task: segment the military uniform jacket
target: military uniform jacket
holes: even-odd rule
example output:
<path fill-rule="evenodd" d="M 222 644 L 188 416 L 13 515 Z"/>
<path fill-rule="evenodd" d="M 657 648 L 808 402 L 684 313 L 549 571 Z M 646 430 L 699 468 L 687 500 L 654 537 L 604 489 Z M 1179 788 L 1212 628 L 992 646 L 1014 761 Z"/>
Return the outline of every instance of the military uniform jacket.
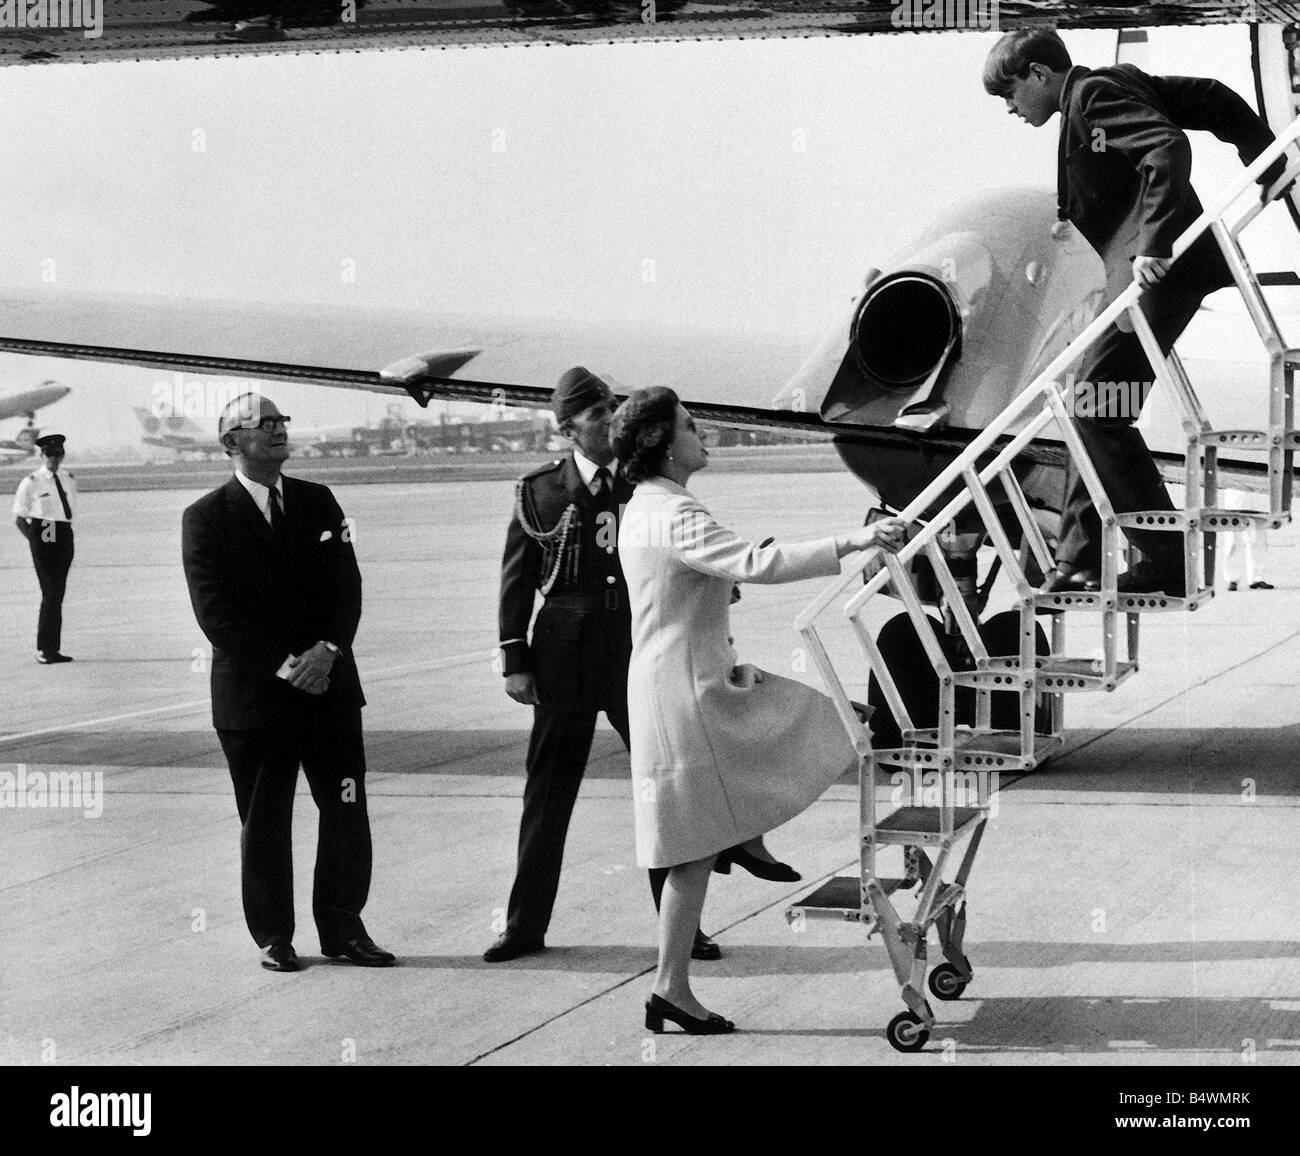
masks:
<path fill-rule="evenodd" d="M 571 453 L 528 474 L 517 483 L 515 507 L 508 531 L 503 559 L 499 606 L 500 638 L 505 674 L 534 672 L 542 705 L 555 710 L 594 711 L 625 703 L 631 632 L 627 592 L 617 552 L 618 519 L 634 488 L 621 477 L 614 477 L 609 508 L 602 510 L 585 485 Z M 545 598 L 528 639 L 528 630 L 538 592 Z"/>
<path fill-rule="evenodd" d="M 1130 281 L 1132 256 L 1169 257 L 1174 241 L 1203 211 L 1191 184 L 1191 147 L 1183 130 L 1203 130 L 1236 147 L 1243 163 L 1248 164 L 1274 140 L 1272 132 L 1238 94 L 1213 78 L 1150 76 L 1129 64 L 1091 70 L 1079 65 L 1069 71 L 1062 91 L 1058 173 L 1058 216 L 1071 221 L 1107 262 L 1108 279 L 1113 261 L 1122 265 Z M 1212 288 L 1230 284 L 1231 277 L 1211 233 L 1205 232 L 1178 267 Z M 1264 183 L 1281 175 L 1283 161 L 1266 171 Z"/>
<path fill-rule="evenodd" d="M 351 649 L 361 615 L 361 579 L 348 524 L 332 492 L 325 486 L 283 476 L 285 526 L 278 538 L 246 489 L 234 477 L 193 504 L 183 512 L 182 555 L 191 601 L 199 625 L 212 645 L 211 689 L 214 726 L 219 729 L 248 730 L 283 725 L 288 713 L 329 715 L 342 709 L 362 706 L 364 699 Z M 299 655 L 319 641 L 330 641 L 340 648 L 331 672 L 329 689 L 318 697 L 293 688 L 275 673 L 290 654 Z"/>

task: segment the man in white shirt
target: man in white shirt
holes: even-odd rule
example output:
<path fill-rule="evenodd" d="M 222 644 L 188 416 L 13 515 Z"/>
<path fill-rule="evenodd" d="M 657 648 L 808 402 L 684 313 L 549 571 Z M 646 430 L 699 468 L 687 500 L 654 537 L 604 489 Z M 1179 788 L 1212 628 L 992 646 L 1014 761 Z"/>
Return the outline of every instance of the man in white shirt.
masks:
<path fill-rule="evenodd" d="M 20 482 L 13 505 L 17 528 L 28 541 L 42 596 L 38 621 L 36 661 L 42 664 L 58 664 L 72 661 L 71 657 L 61 653 L 62 609 L 68 575 L 74 554 L 72 521 L 77 495 L 76 479 L 65 471 L 60 473 L 65 451 L 65 435 L 50 434 L 37 439 L 36 444 L 41 453 L 42 465 Z"/>

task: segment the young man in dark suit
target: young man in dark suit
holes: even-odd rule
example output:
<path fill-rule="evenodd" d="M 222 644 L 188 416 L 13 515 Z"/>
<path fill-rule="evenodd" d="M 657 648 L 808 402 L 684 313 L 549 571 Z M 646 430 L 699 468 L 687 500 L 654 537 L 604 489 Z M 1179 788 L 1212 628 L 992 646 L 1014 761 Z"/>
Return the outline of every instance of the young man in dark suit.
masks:
<path fill-rule="evenodd" d="M 1167 353 L 1192 319 L 1206 295 L 1233 282 L 1214 237 L 1206 231 L 1175 264 L 1170 259 L 1173 242 L 1203 211 L 1190 182 L 1192 150 L 1183 129 L 1208 131 L 1235 147 L 1247 165 L 1274 140 L 1268 127 L 1235 92 L 1211 78 L 1150 76 L 1128 63 L 1094 70 L 1073 65 L 1066 47 L 1054 30 L 1036 29 L 1010 32 L 993 47 L 984 65 L 984 88 L 1005 100 L 1009 111 L 1037 128 L 1061 112 L 1058 176 L 1059 216 L 1075 225 L 1106 263 L 1110 300 L 1134 278 L 1147 288 L 1141 304 L 1162 350 Z M 1075 425 L 1117 513 L 1173 509 L 1157 467 L 1134 422 L 1156 377 L 1135 333 L 1117 324 L 1108 329 L 1084 356 L 1077 380 L 1091 384 L 1093 396 L 1107 400 L 1092 412 L 1075 414 Z M 1056 571 L 1048 575 L 1041 591 L 1097 590 L 1101 555 L 1101 523 L 1073 461 L 1068 466 Z M 1183 541 L 1180 533 L 1125 529 L 1130 542 L 1142 552 L 1143 560 L 1118 578 L 1120 592 L 1184 595 Z M 1278 179 L 1285 166 L 1281 160 L 1260 178 L 1265 187 Z M 1106 389 L 1113 381 L 1127 388 Z"/>
<path fill-rule="evenodd" d="M 580 366 L 561 375 L 551 402 L 561 429 L 573 451 L 520 479 L 503 557 L 499 607 L 500 642 L 507 695 L 534 710 L 515 879 L 508 904 L 506 929 L 484 953 L 486 962 L 501 962 L 542 950 L 558 887 L 567 828 L 587 762 L 598 713 L 602 712 L 628 746 L 626 687 L 631 648 L 631 617 L 617 549 L 617 519 L 633 489 L 620 475 L 609 442 L 609 424 L 617 402 L 607 382 Z M 718 959 L 717 944 L 697 930 L 693 958 Z M 656 907 L 667 871 L 650 872 Z M 536 593 L 545 599 L 528 638 Z"/>
<path fill-rule="evenodd" d="M 236 470 L 230 481 L 191 505 L 183 514 L 183 563 L 194 613 L 213 648 L 211 675 L 213 721 L 230 769 L 242 826 L 241 870 L 244 911 L 249 930 L 262 951 L 262 966 L 274 971 L 297 971 L 292 886 L 291 813 L 300 764 L 321 815 L 312 907 L 324 955 L 371 967 L 390 966 L 396 958 L 373 943 L 360 920 L 371 877 L 372 852 L 365 791 L 361 709 L 365 702 L 351 648 L 361 614 L 361 582 L 349 523 L 328 487 L 281 475 L 288 454 L 287 419 L 267 398 L 246 393 L 229 404 L 219 418 L 218 435 Z"/>

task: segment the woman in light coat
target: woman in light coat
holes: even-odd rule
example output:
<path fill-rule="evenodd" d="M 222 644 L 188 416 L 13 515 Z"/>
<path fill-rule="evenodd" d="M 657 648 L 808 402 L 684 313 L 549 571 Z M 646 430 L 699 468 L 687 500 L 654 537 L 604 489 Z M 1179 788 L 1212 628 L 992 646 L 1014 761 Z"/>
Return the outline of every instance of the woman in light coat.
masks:
<path fill-rule="evenodd" d="M 610 440 L 635 491 L 620 521 L 618 547 L 633 616 L 633 647 L 628 686 L 629 727 L 638 864 L 669 869 L 662 897 L 658 970 L 646 1013 L 646 1028 L 659 1032 L 668 1019 L 697 1035 L 730 1032 L 735 1025 L 701 1006 L 688 985 L 690 951 L 716 855 L 733 847 L 769 863 L 761 835 L 804 811 L 856 758 L 831 700 L 803 683 L 736 664 L 727 620 L 734 582 L 778 583 L 835 575 L 845 554 L 875 546 L 894 552 L 906 542 L 905 523 L 892 517 L 832 538 L 780 546 L 755 546 L 718 524 L 684 486 L 709 458 L 691 418 L 671 389 L 657 388 L 634 392 L 615 413 Z"/>

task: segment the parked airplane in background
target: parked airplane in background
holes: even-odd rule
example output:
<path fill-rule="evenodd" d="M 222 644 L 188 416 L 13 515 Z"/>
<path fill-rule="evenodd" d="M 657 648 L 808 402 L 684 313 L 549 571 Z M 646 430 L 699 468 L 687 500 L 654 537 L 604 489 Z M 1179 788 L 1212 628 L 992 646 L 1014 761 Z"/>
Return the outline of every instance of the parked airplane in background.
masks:
<path fill-rule="evenodd" d="M 393 403 L 376 423 L 363 425 L 342 424 L 316 427 L 290 425 L 290 438 L 296 457 L 350 457 L 428 452 L 502 452 L 541 451 L 551 447 L 556 425 L 549 411 L 541 413 L 493 405 L 476 421 L 445 416 L 439 421 L 406 421 L 400 403 Z M 146 445 L 172 451 L 180 458 L 216 458 L 224 456 L 214 430 L 206 430 L 192 418 L 175 412 L 170 406 L 155 404 L 152 408 L 132 407 L 144 433 L 141 440 Z"/>
<path fill-rule="evenodd" d="M 143 407 L 133 407 L 133 411 L 145 433 L 141 441 L 146 445 L 171 450 L 180 458 L 190 455 L 200 458 L 208 458 L 222 455 L 214 433 L 207 432 L 192 419 L 166 408 L 159 412 Z"/>
<path fill-rule="evenodd" d="M 11 461 L 29 457 L 35 452 L 35 442 L 40 433 L 34 422 L 37 411 L 55 402 L 70 393 L 69 387 L 47 380 L 37 387 L 0 396 L 0 421 L 18 417 L 26 418 L 26 424 L 13 439 L 0 439 L 0 460 Z"/>

